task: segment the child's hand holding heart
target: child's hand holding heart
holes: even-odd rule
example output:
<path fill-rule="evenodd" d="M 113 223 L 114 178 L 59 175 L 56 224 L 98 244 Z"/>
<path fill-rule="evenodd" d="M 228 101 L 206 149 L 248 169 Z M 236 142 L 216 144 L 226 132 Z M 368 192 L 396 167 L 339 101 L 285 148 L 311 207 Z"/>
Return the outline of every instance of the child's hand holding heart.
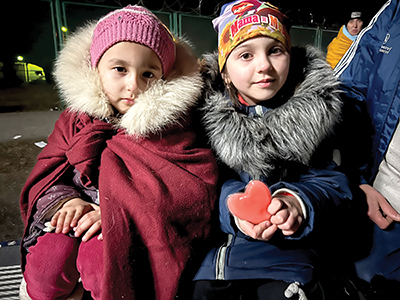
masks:
<path fill-rule="evenodd" d="M 290 235 L 297 231 L 303 221 L 302 209 L 298 200 L 293 196 L 286 193 L 278 194 L 271 199 L 271 195 L 268 187 L 262 181 L 253 180 L 247 185 L 244 193 L 237 193 L 229 196 L 227 202 L 229 208 L 232 214 L 237 217 L 237 222 L 243 232 L 252 238 L 267 241 L 273 236 L 277 229 L 281 229 L 284 235 Z"/>

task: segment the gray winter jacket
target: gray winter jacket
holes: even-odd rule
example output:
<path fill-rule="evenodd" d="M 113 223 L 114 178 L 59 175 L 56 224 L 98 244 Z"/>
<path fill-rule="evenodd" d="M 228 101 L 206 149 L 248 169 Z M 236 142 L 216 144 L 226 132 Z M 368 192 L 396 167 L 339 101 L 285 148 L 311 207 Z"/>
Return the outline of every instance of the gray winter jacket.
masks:
<path fill-rule="evenodd" d="M 203 110 L 203 121 L 212 146 L 220 162 L 233 171 L 222 174 L 227 179 L 222 186 L 220 197 L 219 216 L 222 231 L 228 234 L 227 239 L 220 242 L 219 246 L 210 251 L 194 280 L 230 280 L 264 278 L 306 284 L 315 278 L 318 264 L 318 255 L 307 241 L 312 240 L 316 241 L 327 233 L 327 229 L 332 227 L 336 217 L 348 208 L 352 195 L 346 177 L 341 173 L 335 170 L 336 164 L 332 162 L 332 151 L 324 150 L 324 143 L 330 136 L 340 118 L 342 104 L 339 95 L 338 83 L 321 52 L 311 47 L 305 49 L 292 49 L 292 63 L 287 82 L 280 93 L 273 99 L 265 101 L 263 105 L 234 107 L 225 90 L 218 72 L 216 55 L 205 56 L 205 76 L 209 78 Z M 254 240 L 240 232 L 234 222 L 226 203 L 227 197 L 234 193 L 241 192 L 252 178 L 261 180 L 269 186 L 271 194 L 283 189 L 299 196 L 304 203 L 307 217 L 300 228 L 294 235 L 286 237 L 278 232 L 267 242 Z"/>

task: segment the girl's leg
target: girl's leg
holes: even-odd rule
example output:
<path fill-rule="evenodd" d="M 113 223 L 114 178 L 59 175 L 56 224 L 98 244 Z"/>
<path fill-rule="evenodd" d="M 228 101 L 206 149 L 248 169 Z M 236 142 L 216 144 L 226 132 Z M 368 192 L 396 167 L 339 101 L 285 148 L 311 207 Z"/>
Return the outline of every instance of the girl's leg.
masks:
<path fill-rule="evenodd" d="M 96 300 L 101 299 L 102 285 L 102 280 L 104 272 L 103 269 L 103 242 L 98 240 L 96 236 L 85 242 L 81 242 L 79 249 L 77 261 L 77 267 L 81 277 L 83 286 L 86 290 L 91 292 L 91 297 Z"/>
<path fill-rule="evenodd" d="M 79 241 L 76 239 L 63 234 L 47 233 L 39 237 L 36 245 L 30 247 L 26 259 L 26 263 L 24 275 L 27 287 L 27 291 L 30 297 L 35 300 L 58 299 L 64 299 L 70 295 L 74 289 L 80 276 L 76 267 L 76 261 L 79 245 Z"/>

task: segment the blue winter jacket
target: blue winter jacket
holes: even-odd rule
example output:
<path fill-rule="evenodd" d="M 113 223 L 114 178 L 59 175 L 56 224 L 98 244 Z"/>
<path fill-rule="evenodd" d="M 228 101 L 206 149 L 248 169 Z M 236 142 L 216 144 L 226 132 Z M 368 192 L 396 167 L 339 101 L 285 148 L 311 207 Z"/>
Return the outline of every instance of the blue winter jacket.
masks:
<path fill-rule="evenodd" d="M 378 171 L 379 166 L 387 150 L 393 134 L 398 124 L 400 113 L 400 5 L 399 0 L 391 0 L 386 2 L 367 27 L 361 32 L 356 40 L 336 67 L 335 72 L 343 84 L 343 88 L 349 97 L 357 100 L 366 105 L 374 129 L 372 151 L 373 159 L 369 166 L 369 171 L 362 182 L 372 185 Z M 371 281 L 374 276 L 381 275 L 389 279 L 400 281 L 400 224 L 396 223 L 385 231 L 375 225 L 373 238 L 374 243 L 368 256 L 356 263 L 357 274 L 364 280 Z"/>
<path fill-rule="evenodd" d="M 310 47 L 304 52 L 306 66 L 300 68 L 304 73 L 300 83 L 292 81 L 297 88 L 292 96 L 278 95 L 279 99 L 265 101 L 264 105 L 235 108 L 226 93 L 214 86 L 217 79 L 211 76 L 211 83 L 205 100 L 203 121 L 213 147 L 220 161 L 230 168 L 231 172 L 220 175 L 229 178 L 222 186 L 219 205 L 219 215 L 221 230 L 227 234 L 225 240 L 209 252 L 194 280 L 231 280 L 264 278 L 305 284 L 316 278 L 316 269 L 319 263 L 319 253 L 312 246 L 326 238 L 330 239 L 329 248 L 334 244 L 330 231 L 339 231 L 336 224 L 344 222 L 341 216 L 348 210 L 352 197 L 347 178 L 341 173 L 335 170 L 336 165 L 331 162 L 332 152 L 324 151 L 319 148 L 324 140 L 328 138 L 340 116 L 341 102 L 336 78 L 319 51 Z M 298 195 L 304 202 L 307 217 L 299 230 L 293 236 L 285 237 L 279 230 L 269 242 L 256 240 L 244 235 L 236 226 L 234 220 L 227 207 L 226 200 L 229 195 L 242 191 L 251 179 L 259 179 L 268 185 L 272 194 L 280 189 L 287 189 Z M 211 67 L 217 68 L 216 57 L 205 57 Z M 324 163 L 313 165 L 315 159 Z M 292 74 L 299 75 L 294 70 Z"/>
<path fill-rule="evenodd" d="M 336 74 L 343 83 L 343 87 L 349 96 L 360 101 L 366 102 L 369 114 L 371 117 L 375 133 L 374 136 L 373 147 L 374 163 L 371 167 L 370 178 L 365 178 L 370 184 L 375 177 L 380 163 L 386 151 L 393 133 L 396 127 L 400 114 L 400 89 L 399 85 L 400 79 L 400 8 L 398 0 L 389 0 L 381 9 L 371 21 L 369 25 L 364 29 L 334 70 Z"/>

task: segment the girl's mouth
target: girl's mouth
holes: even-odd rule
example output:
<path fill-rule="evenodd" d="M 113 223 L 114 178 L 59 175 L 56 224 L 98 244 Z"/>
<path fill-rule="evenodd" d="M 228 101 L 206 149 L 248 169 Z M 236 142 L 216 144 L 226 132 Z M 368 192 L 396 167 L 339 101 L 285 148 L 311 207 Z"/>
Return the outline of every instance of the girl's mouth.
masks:
<path fill-rule="evenodd" d="M 256 82 L 256 86 L 257 85 L 261 87 L 268 87 L 272 84 L 274 80 L 271 78 L 267 78 L 269 79 L 263 79 Z"/>
<path fill-rule="evenodd" d="M 132 106 L 134 103 L 134 99 L 131 99 L 126 98 L 122 99 L 123 102 L 128 105 Z"/>

